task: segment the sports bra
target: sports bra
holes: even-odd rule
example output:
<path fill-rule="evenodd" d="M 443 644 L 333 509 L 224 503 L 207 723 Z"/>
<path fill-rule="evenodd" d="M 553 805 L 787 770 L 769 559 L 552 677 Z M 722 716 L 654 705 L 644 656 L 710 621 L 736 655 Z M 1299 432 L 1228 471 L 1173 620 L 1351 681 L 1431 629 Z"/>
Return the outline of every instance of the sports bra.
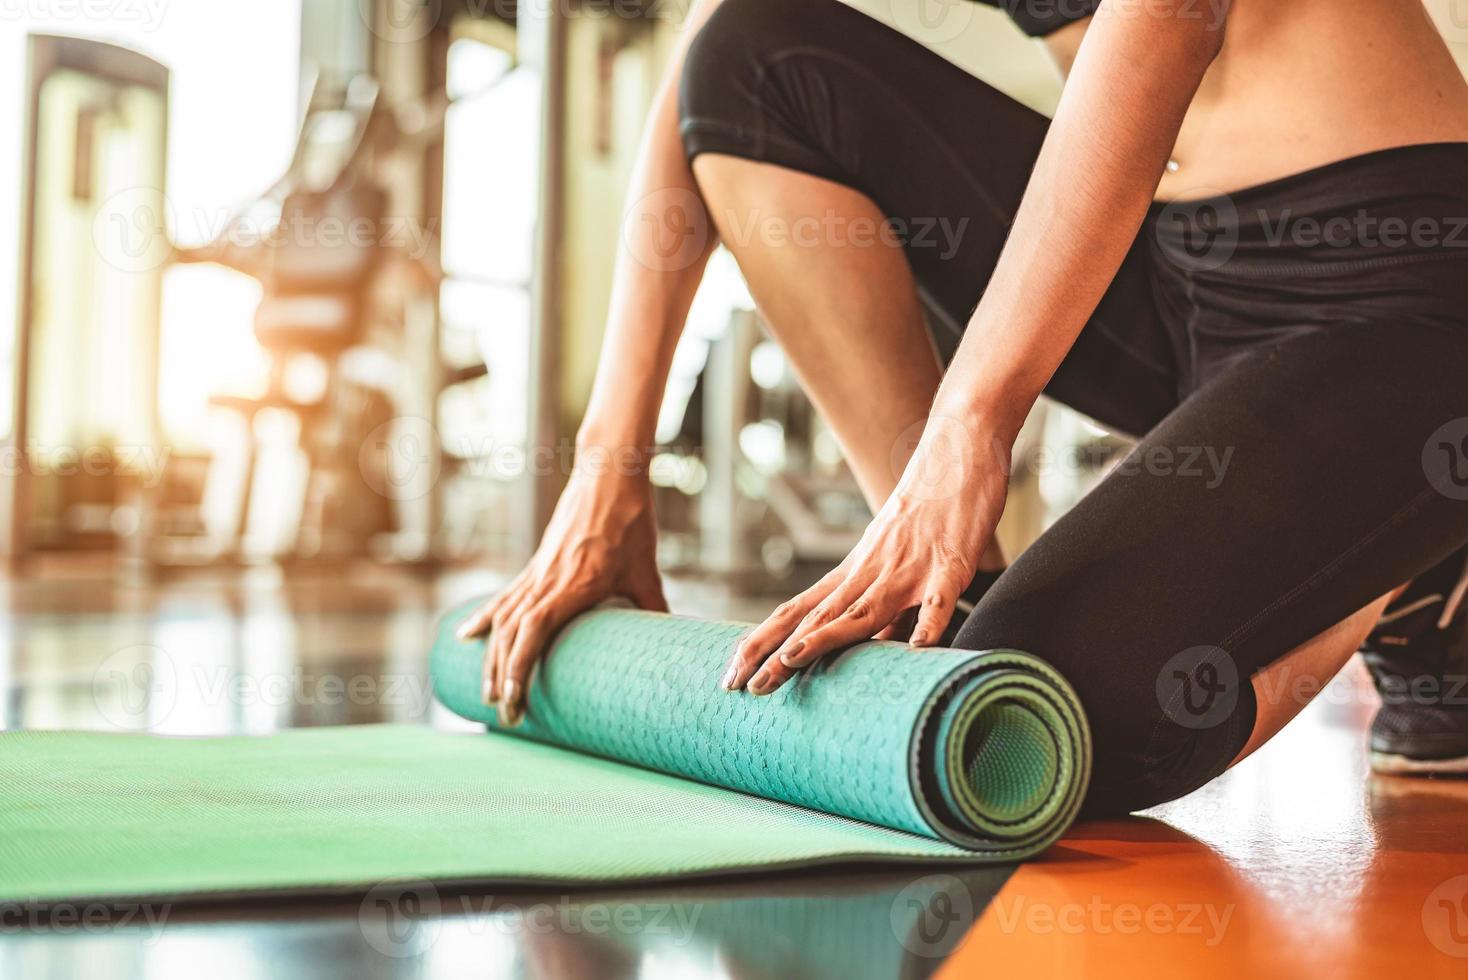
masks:
<path fill-rule="evenodd" d="M 1094 14 L 1102 0 L 977 0 L 983 4 L 1005 9 L 1013 21 L 1028 35 L 1034 37 L 1044 36 L 1066 25 L 1086 18 Z"/>

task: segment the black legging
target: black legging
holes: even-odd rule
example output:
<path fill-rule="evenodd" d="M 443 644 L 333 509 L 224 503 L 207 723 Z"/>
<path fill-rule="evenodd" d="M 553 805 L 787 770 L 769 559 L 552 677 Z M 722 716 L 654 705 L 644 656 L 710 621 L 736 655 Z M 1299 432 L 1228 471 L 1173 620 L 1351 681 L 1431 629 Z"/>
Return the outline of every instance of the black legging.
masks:
<path fill-rule="evenodd" d="M 1017 559 L 958 633 L 963 648 L 1020 648 L 1047 658 L 1074 682 L 1096 733 L 1090 812 L 1125 812 L 1177 798 L 1220 774 L 1246 743 L 1257 714 L 1250 676 L 1468 542 L 1468 482 L 1456 466 L 1468 437 L 1468 144 L 1438 144 L 1372 153 L 1216 199 L 1152 209 L 1120 272 L 1046 391 L 1107 426 L 1143 437 L 1128 459 Z M 724 153 L 804 171 L 862 191 L 909 237 L 906 252 L 941 342 L 950 351 L 992 272 L 1049 122 L 894 30 L 834 0 L 724 0 L 689 50 L 681 88 L 682 130 L 688 154 Z M 958 245 L 921 231 L 945 220 Z"/>

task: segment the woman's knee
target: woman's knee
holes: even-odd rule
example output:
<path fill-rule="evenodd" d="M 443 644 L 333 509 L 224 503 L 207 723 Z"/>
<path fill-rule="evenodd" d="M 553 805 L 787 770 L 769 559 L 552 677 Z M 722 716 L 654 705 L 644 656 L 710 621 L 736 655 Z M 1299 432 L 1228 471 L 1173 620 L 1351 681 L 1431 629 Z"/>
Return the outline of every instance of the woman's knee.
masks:
<path fill-rule="evenodd" d="M 1074 687 L 1086 713 L 1093 740 L 1093 775 L 1086 808 L 1093 815 L 1131 812 L 1173 800 L 1204 785 L 1228 767 L 1252 731 L 1256 707 L 1250 680 L 1227 652 L 1218 647 L 1190 646 L 1178 649 L 1163 636 L 1146 636 L 1147 630 L 1118 625 L 1121 608 L 1099 617 L 1083 602 L 1069 609 L 1066 603 L 1041 600 L 1003 576 L 961 627 L 955 645 L 967 649 L 1016 649 L 1037 656 L 1058 670 Z"/>

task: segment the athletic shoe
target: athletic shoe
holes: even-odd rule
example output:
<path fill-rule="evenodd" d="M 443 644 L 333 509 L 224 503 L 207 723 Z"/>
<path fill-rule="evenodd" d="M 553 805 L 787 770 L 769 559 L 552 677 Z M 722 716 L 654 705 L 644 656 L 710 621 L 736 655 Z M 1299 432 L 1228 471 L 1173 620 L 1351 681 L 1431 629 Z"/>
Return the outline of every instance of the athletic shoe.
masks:
<path fill-rule="evenodd" d="M 1418 577 L 1387 608 L 1361 648 L 1383 702 L 1370 728 L 1371 768 L 1382 774 L 1468 774 L 1468 610 L 1461 608 L 1468 585 L 1467 548 Z"/>

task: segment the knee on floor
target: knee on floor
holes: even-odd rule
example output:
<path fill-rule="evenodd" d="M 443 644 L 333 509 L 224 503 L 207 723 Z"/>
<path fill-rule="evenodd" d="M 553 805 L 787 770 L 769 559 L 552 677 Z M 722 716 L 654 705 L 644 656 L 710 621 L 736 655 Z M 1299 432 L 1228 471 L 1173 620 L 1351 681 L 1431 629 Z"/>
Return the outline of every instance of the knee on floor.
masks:
<path fill-rule="evenodd" d="M 959 631 L 956 645 L 968 649 L 1016 649 L 1038 656 L 1056 668 L 1076 689 L 1093 734 L 1092 779 L 1085 810 L 1093 816 L 1129 813 L 1176 799 L 1209 782 L 1228 767 L 1252 731 L 1256 706 L 1250 678 L 1221 647 L 1200 646 L 1179 650 L 1149 645 L 1129 630 L 1107 627 L 1116 614 L 1102 618 L 1050 608 L 1042 615 L 1026 614 L 1022 600 L 1008 601 L 996 587 Z"/>

